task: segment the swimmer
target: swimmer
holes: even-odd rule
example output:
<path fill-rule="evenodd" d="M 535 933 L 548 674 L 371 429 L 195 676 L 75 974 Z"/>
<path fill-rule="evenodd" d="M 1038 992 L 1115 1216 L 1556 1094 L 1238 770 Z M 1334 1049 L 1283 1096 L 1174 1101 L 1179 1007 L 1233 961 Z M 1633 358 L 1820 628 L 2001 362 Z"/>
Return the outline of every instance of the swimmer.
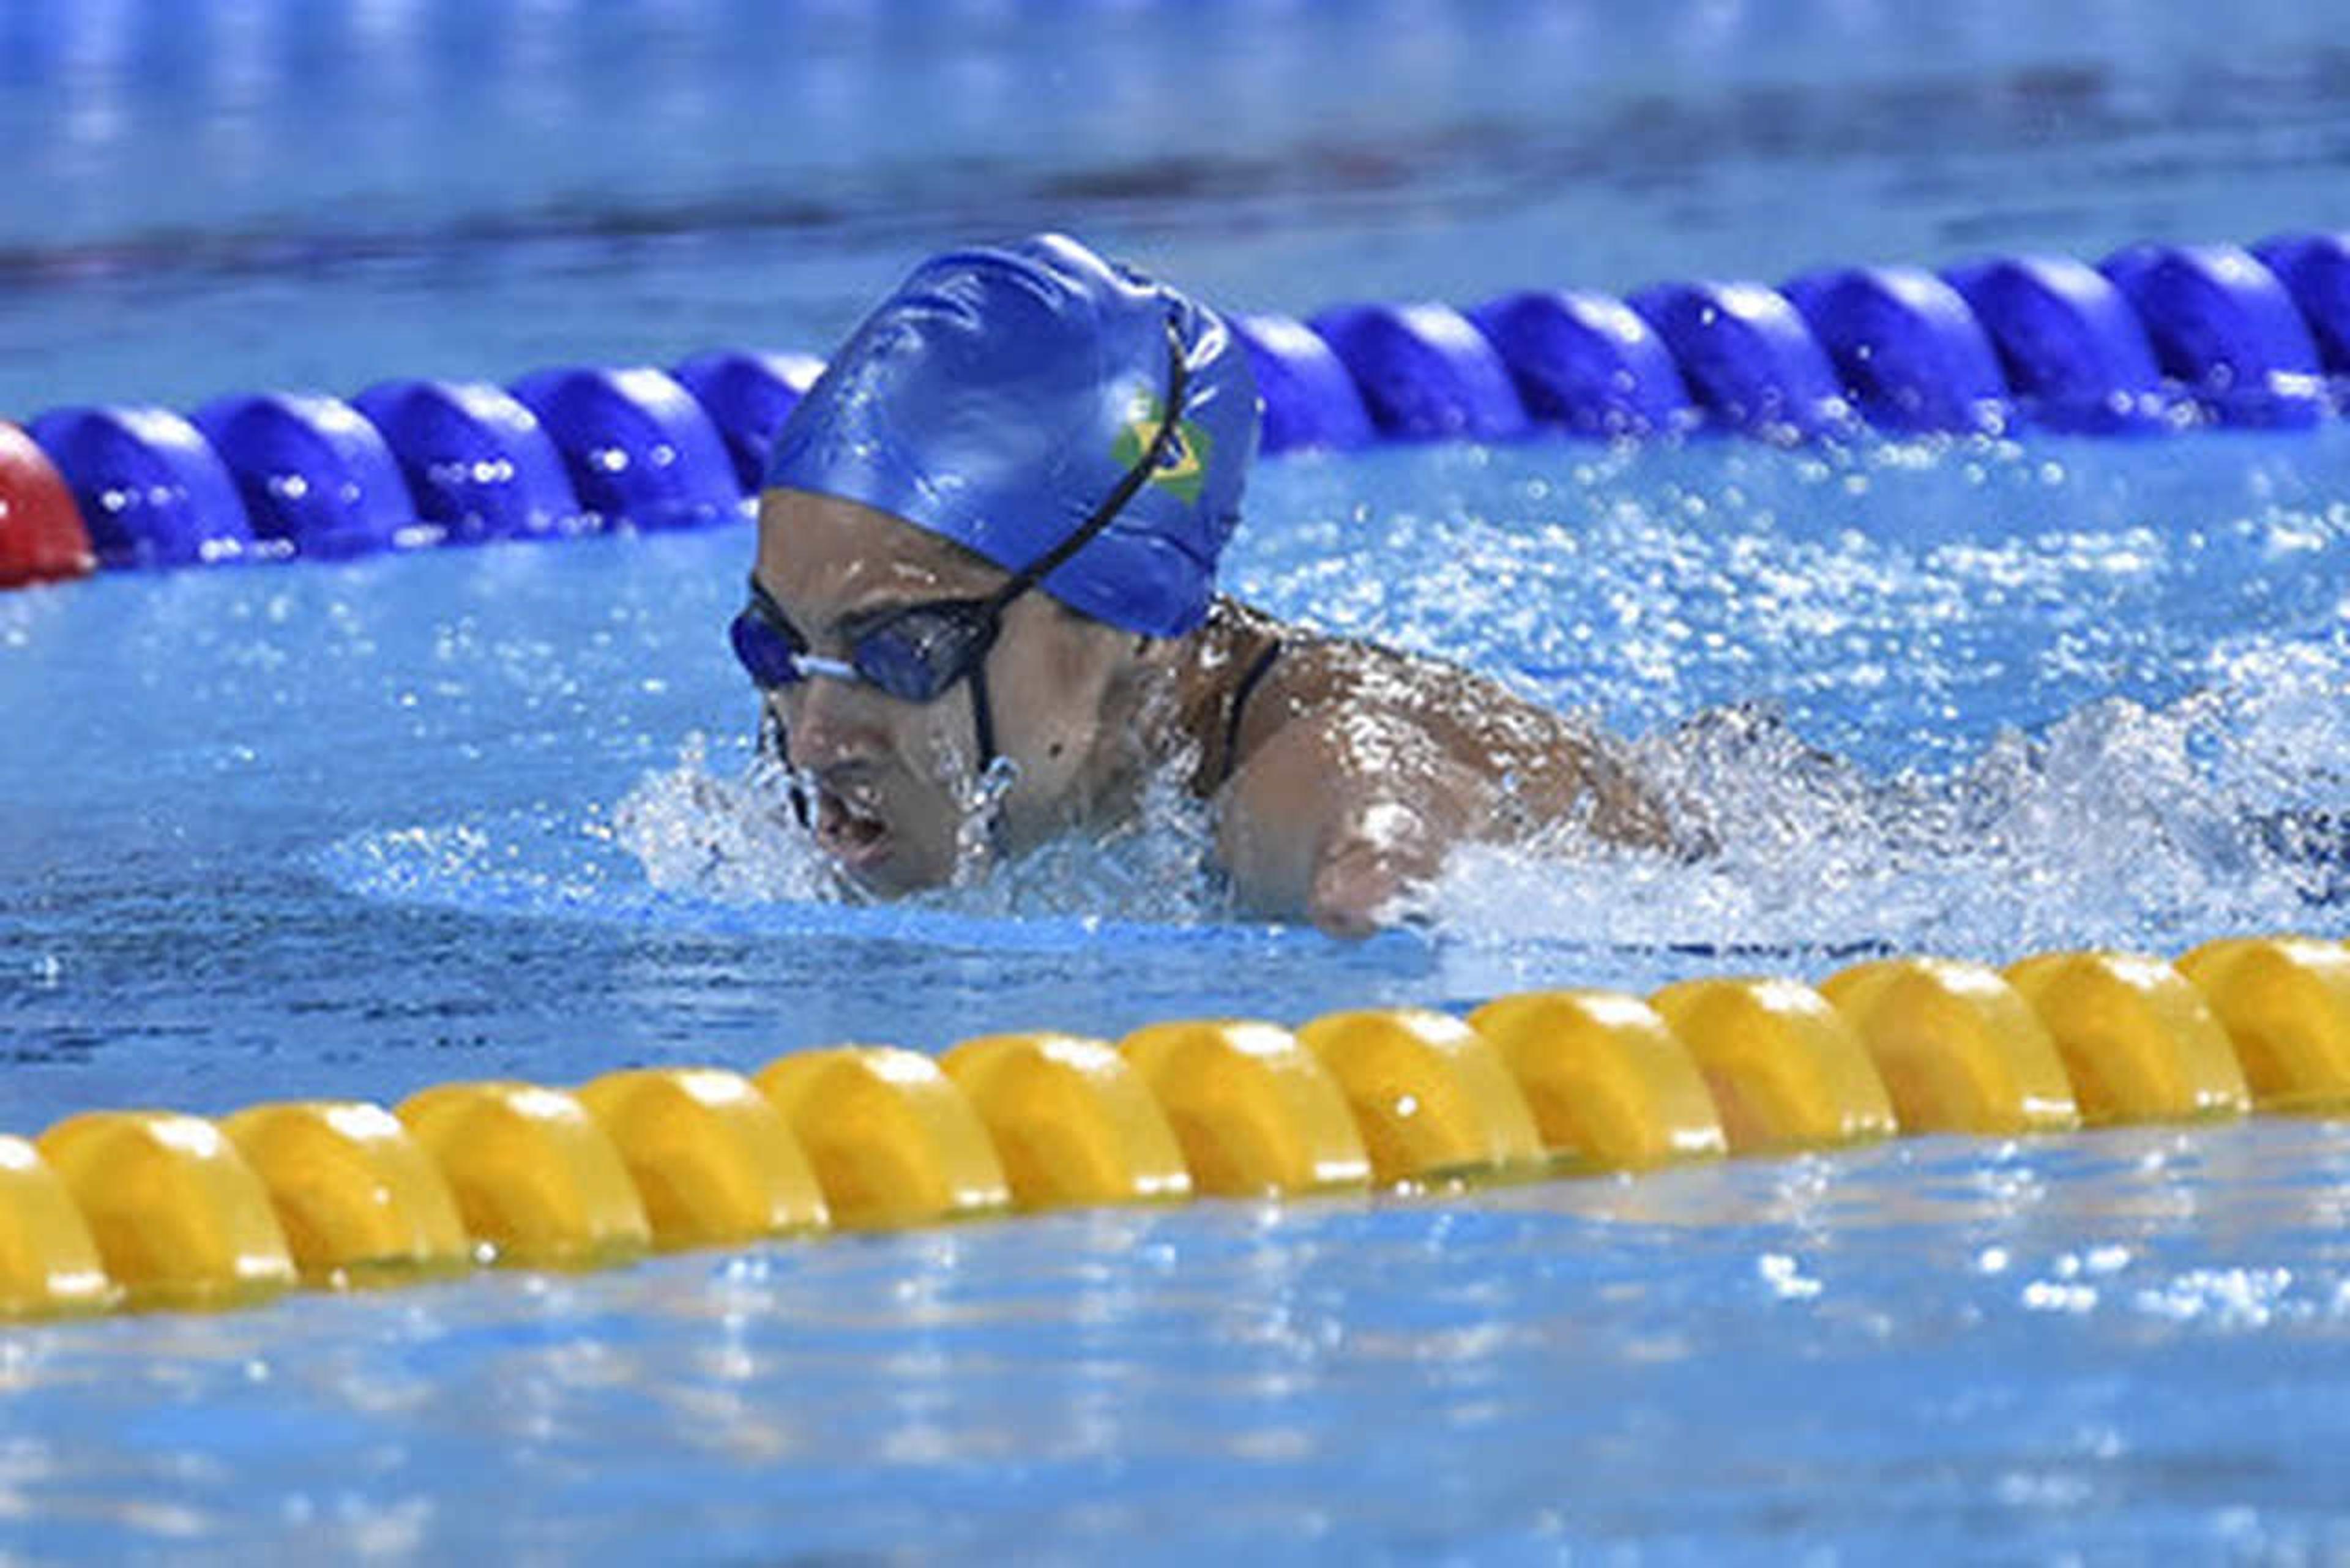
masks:
<path fill-rule="evenodd" d="M 1136 818 L 1154 772 L 1178 766 L 1214 812 L 1216 853 L 1239 904 L 1252 912 L 1360 937 L 1394 919 L 1400 899 L 1462 842 L 1513 839 L 1570 817 L 1605 843 L 1664 847 L 1673 840 L 1666 810 L 1607 736 L 1461 667 L 1292 627 L 1216 592 L 1215 575 L 1257 446 L 1258 400 L 1243 348 L 1211 310 L 1057 235 L 951 253 L 925 263 L 858 327 L 777 432 L 760 502 L 756 560 L 731 640 L 764 699 L 768 738 L 802 784 L 801 813 L 819 846 L 858 887 L 888 897 L 957 876 L 980 780 L 1006 780 L 990 831 L 994 853 L 1016 855 L 1058 834 L 1110 832 Z"/>

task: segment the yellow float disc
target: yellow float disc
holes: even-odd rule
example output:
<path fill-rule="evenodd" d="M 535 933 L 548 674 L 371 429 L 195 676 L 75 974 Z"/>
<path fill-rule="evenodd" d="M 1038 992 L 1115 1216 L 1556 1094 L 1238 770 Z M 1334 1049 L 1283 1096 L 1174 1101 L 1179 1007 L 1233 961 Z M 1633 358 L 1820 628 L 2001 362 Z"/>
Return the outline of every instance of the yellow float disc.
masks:
<path fill-rule="evenodd" d="M 107 1309 L 120 1293 L 106 1272 L 91 1233 L 63 1182 L 28 1140 L 0 1134 L 0 1320 L 81 1314 Z"/>
<path fill-rule="evenodd" d="M 1370 1162 L 1345 1096 L 1328 1071 L 1292 1032 L 1276 1024 L 1242 1021 L 1165 1022 L 1126 1036 L 1119 1048 L 1149 1086 L 1176 1134 L 1199 1193 L 1220 1196 L 1248 1196 L 1361 1189 L 1370 1181 Z"/>
<path fill-rule="evenodd" d="M 980 1037 L 962 1043 L 944 1054 L 941 1065 L 968 1096 L 993 1140 L 1015 1203 L 1024 1209 L 1180 1199 L 1191 1196 L 1191 1179 L 1174 1134 L 1142 1078 L 1107 1043 L 1053 1033 L 1016 1033 Z"/>
<path fill-rule="evenodd" d="M 457 1200 L 462 1218 L 473 1242 L 490 1248 L 497 1263 L 525 1267 L 589 1268 L 641 1256 L 650 1243 L 643 1206 L 614 1147 L 576 1097 L 557 1090 L 522 1083 L 490 1081 L 429 1087 L 401 1103 L 397 1114 L 435 1161 Z"/>
<path fill-rule="evenodd" d="M 1928 957 L 1881 960 L 1846 969 L 1824 982 L 1820 991 L 1857 1030 L 1887 1088 L 1905 1132 L 1958 1132 L 1998 1136 L 2074 1129 L 2081 1116 L 2057 1047 L 2029 1002 L 1996 971 L 1981 964 Z"/>
<path fill-rule="evenodd" d="M 2337 943 L 2290 939 L 2223 939 L 2203 944 L 2178 961 L 2177 967 L 2199 990 L 2231 1041 L 2257 1105 L 2263 1110 L 2298 1112 L 2340 1109 L 2350 1105 L 2350 950 Z"/>
<path fill-rule="evenodd" d="M 1337 1082 L 1355 1116 L 1377 1180 L 1385 1183 L 1525 1175 L 1540 1169 L 1546 1158 L 1531 1112 L 1493 1044 L 1463 1021 L 1434 1011 L 1407 1008 L 1336 1012 L 1315 1019 L 1296 1032 Z"/>
<path fill-rule="evenodd" d="M 655 1246 L 665 1249 L 737 1244 L 827 1227 L 829 1218 L 814 1171 L 782 1114 L 750 1081 L 737 1073 L 709 1068 L 667 1068 L 614 1072 L 578 1089 L 577 1097 L 614 1145 L 643 1203 Z"/>
<path fill-rule="evenodd" d="M 836 1226 L 864 1229 L 901 1227 L 995 1213 L 1009 1206 L 1004 1172 L 983 1127 L 967 1097 L 930 1056 L 892 1046 L 841 1046 L 786 1054 L 755 1075 L 757 1085 L 781 1113 L 810 1160 Z"/>
<path fill-rule="evenodd" d="M 2250 1108 L 2243 1072 L 2225 1034 L 2192 983 L 2160 959 L 2123 953 L 2079 952 L 2034 956 L 2008 968 L 2005 977 L 2028 999 L 2056 1042 L 2085 1120 L 2094 1125 L 2238 1115 Z"/>
<path fill-rule="evenodd" d="M 298 1102 L 255 1106 L 226 1117 L 221 1126 L 265 1188 L 304 1282 L 314 1284 L 379 1283 L 462 1272 L 472 1266 L 471 1244 L 452 1191 L 430 1156 L 390 1111 L 365 1102 Z"/>
<path fill-rule="evenodd" d="M 1727 1147 L 1717 1110 L 1693 1059 L 1657 1012 L 1637 997 L 1600 990 L 1565 990 L 1518 994 L 1495 1000 L 1470 1013 L 1470 1023 L 1496 1045 L 1528 1101 L 1544 1141 L 1557 1161 L 1594 1169 L 1641 1169 L 1686 1159 L 1720 1157 Z"/>
<path fill-rule="evenodd" d="M 58 1123 L 42 1134 L 37 1147 L 80 1210 L 108 1274 L 126 1292 L 130 1305 L 209 1308 L 247 1304 L 276 1295 L 296 1283 L 296 1269 L 263 1184 L 213 1122 L 169 1111 L 89 1112 Z"/>
<path fill-rule="evenodd" d="M 1767 978 L 1727 978 L 1688 981 L 1659 991 L 1650 1001 L 1692 1054 L 1714 1096 L 1729 1147 L 1739 1153 L 1847 1145 L 1893 1136 L 1898 1126 L 1886 1088 L 1860 1040 L 1842 1016 L 1817 992 L 1795 981 Z"/>

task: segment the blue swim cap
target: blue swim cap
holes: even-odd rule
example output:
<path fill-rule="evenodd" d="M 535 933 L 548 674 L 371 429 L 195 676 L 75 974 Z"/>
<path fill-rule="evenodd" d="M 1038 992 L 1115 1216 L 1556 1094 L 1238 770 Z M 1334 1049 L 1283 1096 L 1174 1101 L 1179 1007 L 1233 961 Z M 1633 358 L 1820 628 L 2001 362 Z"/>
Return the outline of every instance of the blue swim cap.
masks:
<path fill-rule="evenodd" d="M 1003 247 L 952 251 L 924 263 L 859 326 L 777 431 L 764 483 L 866 504 L 959 544 L 1013 573 L 1031 565 L 1083 525 L 1141 457 L 1160 423 L 1170 377 L 1170 322 L 1183 352 L 1187 379 L 1176 441 L 1153 475 L 1105 529 L 1043 580 L 1042 587 L 1078 613 L 1149 636 L 1178 636 L 1200 624 L 1210 603 L 1218 557 L 1236 522 L 1244 479 L 1257 446 L 1259 404 L 1244 353 L 1218 316 L 1176 291 L 1112 265 L 1067 237 L 1045 234 Z"/>

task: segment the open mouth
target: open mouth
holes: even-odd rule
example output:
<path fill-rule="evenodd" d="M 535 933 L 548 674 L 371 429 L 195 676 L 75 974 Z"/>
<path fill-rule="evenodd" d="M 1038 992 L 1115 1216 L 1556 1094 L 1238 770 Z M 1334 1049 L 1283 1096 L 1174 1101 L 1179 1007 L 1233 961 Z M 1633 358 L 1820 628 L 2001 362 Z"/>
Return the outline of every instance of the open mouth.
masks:
<path fill-rule="evenodd" d="M 821 786 L 817 789 L 814 831 L 819 846 L 847 867 L 854 871 L 873 865 L 887 853 L 891 837 L 886 821 L 870 808 L 869 801 L 852 798 Z"/>

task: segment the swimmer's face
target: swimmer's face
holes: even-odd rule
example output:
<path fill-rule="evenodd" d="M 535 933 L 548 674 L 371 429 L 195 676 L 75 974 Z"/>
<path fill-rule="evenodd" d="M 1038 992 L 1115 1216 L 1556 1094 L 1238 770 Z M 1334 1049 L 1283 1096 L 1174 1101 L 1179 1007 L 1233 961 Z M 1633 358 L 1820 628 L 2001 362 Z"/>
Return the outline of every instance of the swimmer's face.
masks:
<path fill-rule="evenodd" d="M 953 874 L 963 803 L 980 768 L 970 681 L 960 681 L 931 703 L 905 702 L 863 682 L 818 675 L 773 691 L 766 698 L 784 727 L 788 761 L 813 777 L 812 825 L 817 842 L 858 884 L 890 895 L 944 882 Z M 1130 635 L 1070 613 L 1040 592 L 1027 592 L 1003 609 L 1001 635 L 984 662 L 997 751 L 1018 765 L 1018 781 L 1005 800 L 996 841 L 1014 852 L 1096 817 L 1132 768 L 1136 701 L 1151 654 Z M 851 502 L 777 488 L 762 496 L 756 576 L 816 657 L 848 659 L 838 628 L 843 618 L 910 604 L 986 596 L 1009 575 L 893 515 Z"/>

